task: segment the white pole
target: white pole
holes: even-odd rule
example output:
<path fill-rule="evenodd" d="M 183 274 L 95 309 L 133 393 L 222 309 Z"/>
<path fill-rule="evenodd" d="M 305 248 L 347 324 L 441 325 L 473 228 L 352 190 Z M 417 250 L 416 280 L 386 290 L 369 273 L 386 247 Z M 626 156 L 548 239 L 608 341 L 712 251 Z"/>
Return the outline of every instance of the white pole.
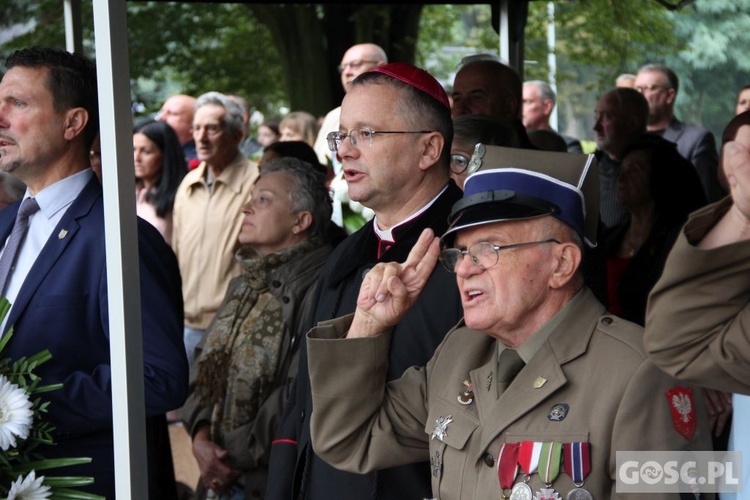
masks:
<path fill-rule="evenodd" d="M 82 53 L 81 4 L 81 0 L 64 0 L 64 17 L 66 41 L 66 51 L 73 53 Z"/>
<path fill-rule="evenodd" d="M 109 304 L 110 344 L 115 463 L 116 498 L 121 499 L 148 499 L 147 481 L 143 369 L 139 277 L 139 263 L 135 209 L 132 145 L 132 119 L 130 109 L 129 63 L 125 0 L 94 0 L 93 4 L 100 115 L 107 269 Z"/>
<path fill-rule="evenodd" d="M 502 60 L 507 63 L 511 63 L 511 50 L 510 31 L 509 8 L 509 0 L 498 0 L 499 4 L 499 53 Z"/>
<path fill-rule="evenodd" d="M 556 42 L 555 23 L 555 11 L 554 2 L 550 1 L 547 5 L 548 19 L 547 35 L 548 51 L 548 66 L 549 70 L 548 77 L 548 83 L 557 95 L 556 78 L 556 63 L 555 46 Z M 558 106 L 555 106 L 550 117 L 550 125 L 554 130 L 558 130 Z"/>

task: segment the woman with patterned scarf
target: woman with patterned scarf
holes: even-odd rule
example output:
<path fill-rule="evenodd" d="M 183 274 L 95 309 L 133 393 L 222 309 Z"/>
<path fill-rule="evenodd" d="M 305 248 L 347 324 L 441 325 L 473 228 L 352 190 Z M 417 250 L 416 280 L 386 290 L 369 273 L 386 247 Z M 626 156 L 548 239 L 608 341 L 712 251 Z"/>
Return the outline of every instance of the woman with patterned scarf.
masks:
<path fill-rule="evenodd" d="M 292 378 L 289 373 L 290 367 L 296 368 L 297 347 L 302 333 L 301 329 L 319 270 L 333 248 L 328 240 L 331 204 L 323 175 L 306 163 L 294 158 L 282 158 L 266 163 L 253 191 L 251 201 L 243 207 L 244 217 L 239 239 L 242 246 L 235 256 L 243 266 L 243 273 L 231 281 L 223 303 L 197 351 L 197 362 L 191 374 L 190 394 L 182 414 L 184 423 L 193 440 L 193 451 L 202 472 L 196 498 L 244 499 L 264 497 L 270 447 Z"/>

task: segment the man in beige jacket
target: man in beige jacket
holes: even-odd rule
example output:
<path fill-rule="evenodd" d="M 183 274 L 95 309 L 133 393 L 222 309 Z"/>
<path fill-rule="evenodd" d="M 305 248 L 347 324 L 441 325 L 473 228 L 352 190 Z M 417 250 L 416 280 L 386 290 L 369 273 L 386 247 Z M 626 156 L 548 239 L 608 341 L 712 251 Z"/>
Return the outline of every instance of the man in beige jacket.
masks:
<path fill-rule="evenodd" d="M 315 452 L 338 468 L 361 472 L 431 458 L 433 495 L 442 499 L 534 498 L 644 498 L 618 491 L 617 451 L 711 450 L 705 409 L 698 391 L 664 374 L 645 356 L 640 327 L 609 314 L 584 285 L 579 271 L 583 241 L 593 241 L 595 233 L 597 176 L 589 158 L 565 153 L 523 152 L 480 145 L 471 162 L 487 166 L 468 178 L 463 199 L 454 205 L 448 230 L 439 242 L 426 230 L 404 264 L 380 264 L 369 272 L 362 285 L 355 315 L 322 323 L 308 334 L 308 355 L 313 398 L 312 435 Z M 411 368 L 398 381 L 384 383 L 390 330 L 415 300 L 439 256 L 442 264 L 456 275 L 466 317 L 447 336 L 426 367 Z M 571 467 L 573 456 L 588 458 L 589 473 Z M 678 498 L 677 493 L 662 493 L 647 498 Z M 584 193 L 592 193 L 584 207 Z"/>
<path fill-rule="evenodd" d="M 240 208 L 250 200 L 253 186 L 259 174 L 258 166 L 246 158 L 239 149 L 243 131 L 243 112 L 239 105 L 220 92 L 208 92 L 198 97 L 193 122 L 193 131 L 200 165 L 185 176 L 176 193 L 173 214 L 172 246 L 178 260 L 181 275 L 184 304 L 184 340 L 189 361 L 192 365 L 194 350 L 221 304 L 231 279 L 240 273 L 240 264 L 235 258 L 243 214 Z"/>

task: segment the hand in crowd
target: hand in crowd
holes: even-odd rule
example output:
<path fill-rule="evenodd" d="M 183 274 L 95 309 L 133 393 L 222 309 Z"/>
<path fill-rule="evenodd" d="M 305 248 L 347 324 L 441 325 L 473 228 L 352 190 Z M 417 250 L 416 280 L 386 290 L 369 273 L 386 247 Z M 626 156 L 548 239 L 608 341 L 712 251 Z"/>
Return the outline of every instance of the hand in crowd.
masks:
<path fill-rule="evenodd" d="M 415 301 L 426 283 L 434 268 L 439 256 L 439 242 L 430 229 L 425 229 L 403 264 L 392 262 L 378 264 L 368 272 L 362 284 L 357 302 L 357 309 L 347 338 L 367 337 L 376 335 L 399 323 Z"/>
<path fill-rule="evenodd" d="M 201 478 L 205 487 L 220 494 L 226 491 L 229 486 L 241 475 L 240 471 L 233 468 L 228 464 L 229 458 L 229 453 L 225 450 L 210 440 L 209 433 L 209 425 L 202 425 L 193 438 L 193 453 L 197 461 L 201 474 Z"/>
<path fill-rule="evenodd" d="M 709 420 L 709 426 L 713 431 L 715 436 L 720 436 L 724 430 L 726 424 L 729 420 L 731 416 L 733 407 L 732 404 L 732 394 L 726 392 L 704 388 L 705 395 L 705 399 Z"/>
<path fill-rule="evenodd" d="M 744 125 L 738 129 L 734 141 L 727 142 L 724 146 L 723 155 L 724 172 L 730 187 L 734 204 L 733 209 L 741 218 L 744 223 L 750 225 L 750 126 Z"/>

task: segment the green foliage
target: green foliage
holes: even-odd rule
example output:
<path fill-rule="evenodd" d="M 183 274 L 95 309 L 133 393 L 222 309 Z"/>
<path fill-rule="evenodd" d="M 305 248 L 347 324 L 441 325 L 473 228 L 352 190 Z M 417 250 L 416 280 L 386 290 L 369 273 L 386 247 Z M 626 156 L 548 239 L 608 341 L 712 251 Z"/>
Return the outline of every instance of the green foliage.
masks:
<path fill-rule="evenodd" d="M 738 89 L 750 83 L 750 56 L 747 51 L 750 41 L 750 0 L 697 0 L 687 8 L 670 14 L 675 26 L 675 35 L 686 41 L 684 49 L 666 57 L 665 62 L 677 72 L 681 80 L 681 86 L 678 96 L 676 113 L 683 120 L 702 125 L 710 129 L 718 139 L 724 127 L 733 116 Z"/>
<path fill-rule="evenodd" d="M 593 111 L 599 95 L 605 90 L 613 87 L 616 76 L 625 72 L 634 73 L 644 60 L 675 52 L 683 45 L 675 35 L 672 22 L 665 9 L 652 0 L 587 0 L 583 1 L 556 1 L 554 5 L 556 71 L 554 77 L 557 85 L 559 129 L 562 133 L 585 139 L 592 137 Z M 551 80 L 548 59 L 548 44 L 547 31 L 549 23 L 548 1 L 530 2 L 525 44 L 525 80 Z"/>
<path fill-rule="evenodd" d="M 498 53 L 498 38 L 490 24 L 490 4 L 462 5 L 427 5 L 422 9 L 417 35 L 409 22 L 395 29 L 401 19 L 395 7 L 353 4 L 317 6 L 311 15 L 309 6 L 285 4 L 223 4 L 131 1 L 127 2 L 133 101 L 144 103 L 147 111 L 154 111 L 168 95 L 180 92 L 197 94 L 210 90 L 241 94 L 258 110 L 273 114 L 289 102 L 313 103 L 318 109 L 339 96 L 328 87 L 337 83 L 334 69 L 343 50 L 351 43 L 373 40 L 384 46 L 393 60 L 409 60 L 411 45 L 418 34 L 415 62 L 431 71 L 448 88 L 452 83 L 457 64 L 464 55 L 481 52 Z M 654 0 L 555 0 L 555 19 L 559 131 L 584 139 L 592 137 L 593 109 L 600 93 L 614 85 L 614 77 L 623 72 L 633 73 L 645 62 L 664 62 L 676 69 L 682 83 L 677 102 L 678 117 L 707 126 L 717 134 L 732 115 L 737 90 L 749 82 L 750 60 L 746 49 L 750 44 L 750 0 L 696 0 L 678 11 L 669 11 Z M 0 58 L 13 48 L 35 44 L 64 46 L 61 0 L 0 0 L 0 26 L 35 19 L 34 30 L 0 46 Z M 547 60 L 548 1 L 530 1 L 526 30 L 524 79 L 550 80 L 550 70 Z M 93 56 L 92 0 L 82 0 L 85 51 Z"/>
<path fill-rule="evenodd" d="M 491 12 L 489 5 L 478 4 L 476 5 L 426 5 L 422 12 L 419 29 L 416 64 L 428 70 L 448 87 L 452 85 L 457 66 L 464 56 L 477 53 L 498 53 L 498 37 L 490 24 Z"/>
<path fill-rule="evenodd" d="M 240 4 L 222 4 L 139 2 L 128 2 L 128 24 L 130 39 L 131 75 L 136 79 L 149 79 L 156 83 L 154 94 L 160 95 L 156 102 L 138 94 L 138 100 L 146 102 L 153 111 L 167 95 L 180 92 L 195 95 L 212 90 L 245 96 L 254 108 L 267 112 L 284 103 L 283 85 L 278 54 L 268 31 Z"/>
<path fill-rule="evenodd" d="M 145 105 L 146 111 L 156 111 L 167 96 L 177 93 L 197 95 L 210 90 L 243 95 L 256 110 L 263 112 L 275 110 L 286 102 L 279 55 L 268 31 L 242 4 L 159 2 L 133 2 L 127 2 L 132 100 Z M 34 28 L 27 33 L 14 38 L 0 47 L 0 56 L 5 56 L 14 49 L 35 45 L 64 47 L 63 4 L 58 0 L 0 0 L 0 5 L 6 4 L 15 14 L 15 20 L 32 19 L 36 21 Z M 94 58 L 92 0 L 83 0 L 81 9 L 85 55 Z"/>

